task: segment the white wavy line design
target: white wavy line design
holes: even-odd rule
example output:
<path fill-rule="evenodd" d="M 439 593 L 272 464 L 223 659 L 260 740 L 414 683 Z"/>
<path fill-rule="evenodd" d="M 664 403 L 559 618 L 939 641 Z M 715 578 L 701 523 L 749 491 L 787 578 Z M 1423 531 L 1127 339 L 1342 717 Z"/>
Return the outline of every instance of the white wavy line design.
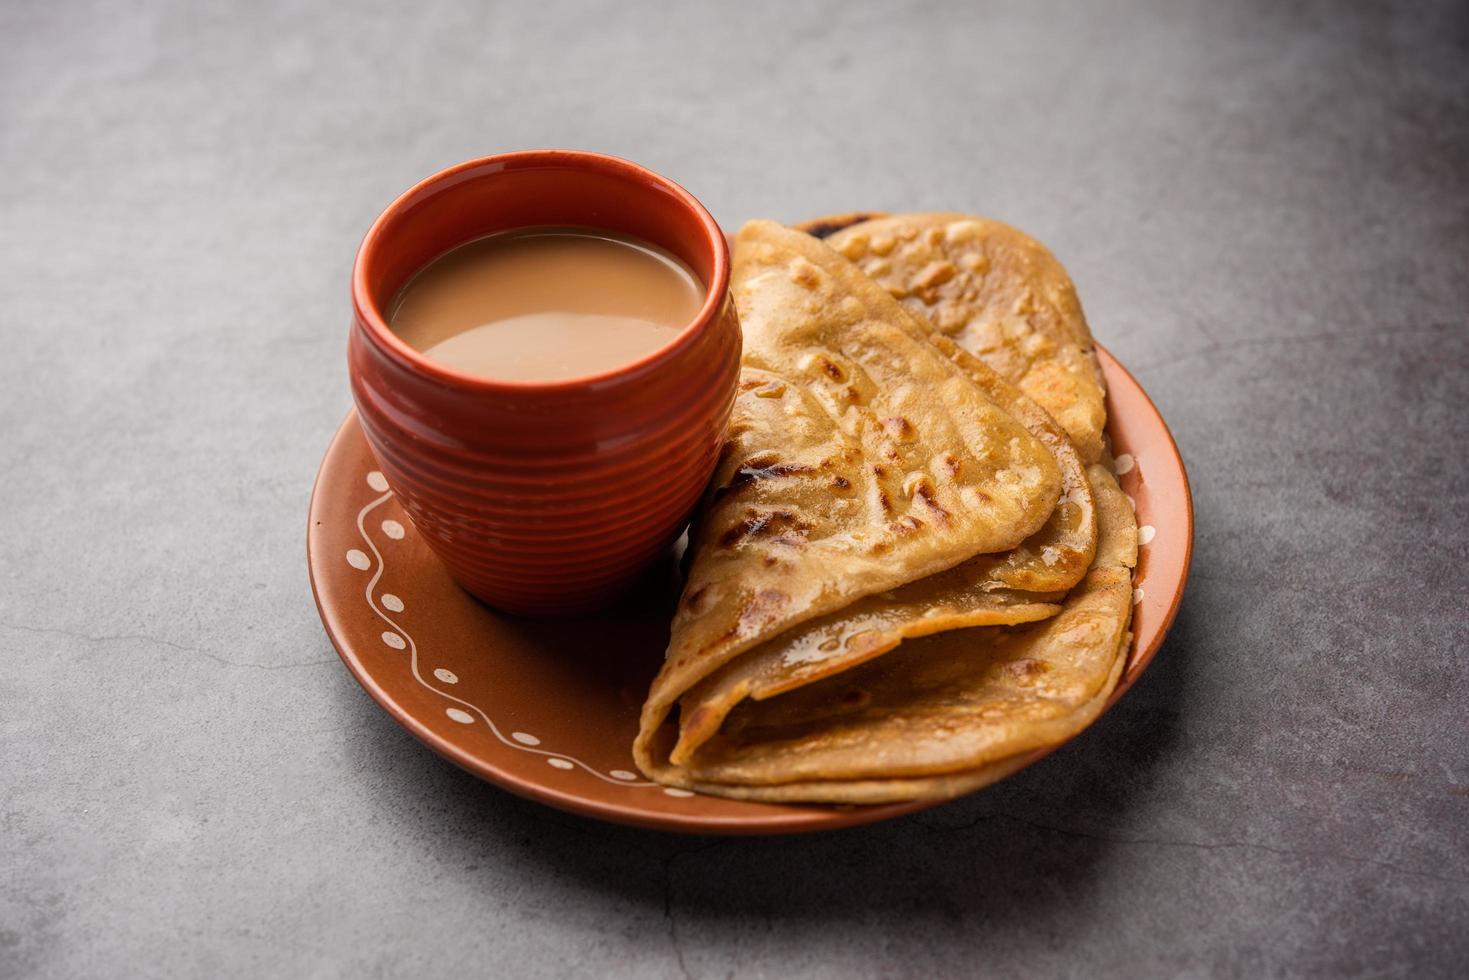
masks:
<path fill-rule="evenodd" d="M 646 780 L 624 780 L 607 775 L 576 758 L 565 754 L 525 745 L 506 737 L 487 714 L 476 705 L 445 691 L 426 681 L 419 670 L 417 645 L 410 633 L 391 618 L 378 605 L 373 594 L 385 570 L 385 560 L 365 529 L 366 515 L 394 495 L 390 489 L 367 504 L 358 513 L 356 522 L 359 533 L 375 560 L 376 568 L 366 587 L 364 595 L 369 606 L 379 619 L 394 629 L 408 644 L 412 676 L 422 686 L 478 716 L 501 743 L 518 751 L 564 760 L 609 784 L 625 787 L 641 787 L 658 785 Z"/>

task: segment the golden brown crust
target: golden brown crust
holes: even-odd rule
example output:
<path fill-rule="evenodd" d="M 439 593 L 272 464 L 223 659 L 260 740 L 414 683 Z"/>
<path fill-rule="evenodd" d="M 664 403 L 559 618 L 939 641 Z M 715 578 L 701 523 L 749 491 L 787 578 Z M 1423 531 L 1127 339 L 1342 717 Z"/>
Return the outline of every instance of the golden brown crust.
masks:
<path fill-rule="evenodd" d="M 660 782 L 718 795 L 771 802 L 871 803 L 952 797 L 1005 777 L 1042 750 L 1074 735 L 1102 711 L 1126 664 L 1137 539 L 1133 512 L 1109 471 L 1082 463 L 1106 460 L 1104 390 L 1084 317 L 1065 270 L 1036 242 L 1000 223 L 949 214 L 883 216 L 855 214 L 808 221 L 799 230 L 828 239 L 922 320 L 885 318 L 897 331 L 874 341 L 899 346 L 925 339 L 953 362 L 991 404 L 1022 424 L 1052 455 L 1063 481 L 1061 502 L 1040 530 L 1004 553 L 980 554 L 922 577 L 910 571 L 899 584 L 854 594 L 783 626 L 766 619 L 763 639 L 723 656 L 705 656 L 701 671 L 655 681 L 635 751 L 641 769 Z M 851 296 L 872 305 L 871 284 L 843 273 L 827 280 L 839 289 L 821 296 L 828 264 L 816 243 L 760 228 L 748 258 L 815 296 L 805 297 L 782 284 L 763 314 L 778 320 L 781 306 L 810 321 Z M 758 342 L 747 346 L 746 377 L 770 400 L 782 397 L 789 380 L 776 364 L 761 359 Z M 784 462 L 766 464 L 717 482 L 726 494 L 772 478 L 798 476 Z M 900 444 L 918 431 L 909 416 L 878 418 L 888 437 Z M 681 683 L 683 712 L 678 728 L 663 722 Z M 704 613 L 707 597 L 691 577 L 686 596 Z M 704 520 L 698 540 L 704 554 L 718 525 Z M 841 472 L 824 490 L 851 490 L 852 478 Z M 846 384 L 849 365 L 839 361 L 831 380 Z M 766 430 L 788 431 L 800 408 Z M 897 494 L 888 486 L 875 499 L 884 509 Z M 928 498 L 904 486 L 908 499 Z"/>
<path fill-rule="evenodd" d="M 745 335 L 744 367 L 723 458 L 693 536 L 696 550 L 675 619 L 666 663 L 651 689 L 635 754 L 644 762 L 648 736 L 682 693 L 735 656 L 784 630 L 869 595 L 951 567 L 978 553 L 1011 549 L 1045 525 L 1061 491 L 1061 475 L 1049 450 L 1006 412 L 988 400 L 960 369 L 926 340 L 927 328 L 843 258 L 812 237 L 769 222 L 751 222 L 737 237 L 732 287 Z"/>
<path fill-rule="evenodd" d="M 1098 462 L 1104 453 L 1105 387 L 1088 325 L 1072 283 L 1063 266 L 1040 243 L 1008 225 L 988 219 L 953 213 L 899 214 L 852 224 L 832 233 L 828 241 L 906 305 L 1024 391 L 1064 426 L 1086 462 Z"/>
<path fill-rule="evenodd" d="M 1027 753 L 1064 741 L 1090 723 L 1104 706 L 1124 666 L 1132 605 L 1131 570 L 1136 561 L 1136 525 L 1129 505 L 1109 472 L 1091 467 L 1101 530 L 1095 565 L 1055 618 L 1014 629 L 982 628 L 927 637 L 862 666 L 766 701 L 744 701 L 683 766 L 657 764 L 651 772 L 661 781 L 719 795 L 758 800 L 866 803 L 947 796 L 977 788 L 1012 771 Z M 659 743 L 666 752 L 673 736 L 665 730 Z"/>
<path fill-rule="evenodd" d="M 852 604 L 789 629 L 741 655 L 693 687 L 680 700 L 680 737 L 669 758 L 676 764 L 686 762 L 699 745 L 715 733 L 731 709 L 746 697 L 762 700 L 820 680 L 887 653 L 907 640 L 949 630 L 981 626 L 1015 625 L 1045 619 L 1061 610 L 1055 603 L 1084 576 L 1093 560 L 1097 538 L 1096 513 L 1087 471 L 1063 430 L 1043 411 L 1018 390 L 944 337 L 930 336 L 936 346 L 953 359 L 994 403 L 1008 411 L 1050 450 L 1062 472 L 1063 490 L 1059 504 L 1043 528 L 1016 548 L 1000 554 L 978 556 L 947 570 L 890 590 L 863 597 Z"/>
<path fill-rule="evenodd" d="M 694 791 L 755 802 L 848 804 L 865 805 L 921 800 L 946 800 L 973 792 L 1007 777 L 1027 765 L 1033 752 L 1020 752 L 1012 756 L 959 772 L 920 777 L 859 780 L 817 780 L 767 785 L 748 785 L 690 782 L 679 784 Z M 1123 670 L 1130 636 L 1124 636 L 1108 682 L 1098 694 L 1072 716 L 1079 729 L 1091 724 L 1103 709 Z"/>
<path fill-rule="evenodd" d="M 714 736 L 730 712 L 744 699 L 764 700 L 835 675 L 888 653 L 906 641 L 947 631 L 980 626 L 1005 626 L 1034 622 L 1056 615 L 1061 607 L 1045 598 L 1009 590 L 985 591 L 977 585 L 944 586 L 949 579 L 964 580 L 952 570 L 896 590 L 863 598 L 837 612 L 803 623 L 732 661 L 687 692 L 680 701 L 679 739 L 668 756 L 675 765 L 687 763 L 702 744 Z"/>

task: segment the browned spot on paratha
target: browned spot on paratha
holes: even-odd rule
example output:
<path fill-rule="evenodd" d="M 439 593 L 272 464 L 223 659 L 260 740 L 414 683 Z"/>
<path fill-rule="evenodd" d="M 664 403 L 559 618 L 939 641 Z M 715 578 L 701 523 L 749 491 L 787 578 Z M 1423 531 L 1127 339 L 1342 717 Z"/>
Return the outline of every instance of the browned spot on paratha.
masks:
<path fill-rule="evenodd" d="M 881 212 L 853 212 L 843 215 L 829 216 L 795 224 L 791 227 L 822 240 L 851 225 L 886 216 Z"/>

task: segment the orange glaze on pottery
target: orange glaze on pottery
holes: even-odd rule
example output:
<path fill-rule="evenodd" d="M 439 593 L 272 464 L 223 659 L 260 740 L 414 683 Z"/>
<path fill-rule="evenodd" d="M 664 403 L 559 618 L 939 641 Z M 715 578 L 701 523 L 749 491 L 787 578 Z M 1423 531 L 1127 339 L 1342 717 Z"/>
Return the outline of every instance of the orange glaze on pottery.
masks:
<path fill-rule="evenodd" d="M 427 543 L 466 590 L 503 611 L 540 615 L 589 611 L 608 602 L 664 553 L 681 531 L 716 463 L 734 397 L 741 347 L 739 324 L 728 292 L 729 254 L 724 233 L 700 203 L 678 185 L 633 163 L 600 154 L 568 151 L 526 151 L 478 159 L 447 169 L 419 183 L 391 204 L 369 229 L 356 259 L 352 288 L 355 317 L 347 352 L 352 389 L 366 439 L 385 477 Z M 680 257 L 706 284 L 705 302 L 692 322 L 665 346 L 638 361 L 589 377 L 550 382 L 500 381 L 457 371 L 423 357 L 390 331 L 384 313 L 411 275 L 453 246 L 493 233 L 526 226 L 593 226 L 651 241 Z"/>

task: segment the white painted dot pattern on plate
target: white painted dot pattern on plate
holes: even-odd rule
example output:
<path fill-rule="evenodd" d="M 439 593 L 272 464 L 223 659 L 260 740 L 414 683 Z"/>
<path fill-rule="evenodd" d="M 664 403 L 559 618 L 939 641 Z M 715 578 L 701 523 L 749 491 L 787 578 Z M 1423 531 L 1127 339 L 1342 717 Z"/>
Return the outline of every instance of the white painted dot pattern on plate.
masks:
<path fill-rule="evenodd" d="M 1138 587 L 1133 590 L 1132 596 L 1134 605 L 1141 603 L 1145 597 L 1145 592 L 1142 587 Z"/>
<path fill-rule="evenodd" d="M 391 593 L 376 593 L 377 584 L 387 571 L 385 558 L 365 523 L 370 512 L 387 503 L 393 495 L 381 471 L 372 470 L 365 475 L 367 486 L 381 494 L 356 512 L 356 529 L 368 551 L 356 548 L 348 549 L 344 557 L 355 570 L 367 571 L 377 568 L 364 593 L 368 608 L 381 622 L 391 628 L 380 633 L 381 642 L 394 649 L 410 651 L 408 662 L 413 679 L 429 690 L 462 706 L 445 708 L 446 716 L 458 724 L 471 725 L 476 724 L 476 712 L 484 719 L 494 737 L 510 748 L 539 754 L 547 758 L 548 765 L 561 770 L 573 770 L 579 767 L 595 778 L 608 783 L 632 787 L 652 785 L 632 771 L 620 769 L 605 773 L 574 758 L 551 753 L 537 747 L 542 740 L 525 732 L 512 732 L 508 737 L 474 704 L 433 685 L 419 674 L 418 648 L 407 631 L 389 615 L 404 612 L 405 605 L 401 598 Z M 377 526 L 389 539 L 399 540 L 406 535 L 406 525 L 392 518 L 383 518 Z M 457 685 L 459 677 L 445 667 L 432 670 L 432 677 L 441 684 Z"/>
<path fill-rule="evenodd" d="M 1115 471 L 1118 476 L 1123 475 L 1134 469 L 1136 462 L 1135 458 L 1130 454 L 1119 454 L 1115 459 Z"/>
<path fill-rule="evenodd" d="M 695 795 L 693 792 L 675 787 L 667 787 L 662 790 L 667 796 L 680 798 L 687 797 L 691 797 Z"/>
<path fill-rule="evenodd" d="M 1138 541 L 1139 545 L 1146 545 L 1152 542 L 1156 534 L 1156 528 L 1151 525 L 1142 525 L 1138 530 Z"/>

